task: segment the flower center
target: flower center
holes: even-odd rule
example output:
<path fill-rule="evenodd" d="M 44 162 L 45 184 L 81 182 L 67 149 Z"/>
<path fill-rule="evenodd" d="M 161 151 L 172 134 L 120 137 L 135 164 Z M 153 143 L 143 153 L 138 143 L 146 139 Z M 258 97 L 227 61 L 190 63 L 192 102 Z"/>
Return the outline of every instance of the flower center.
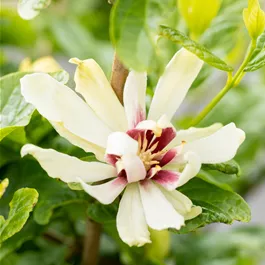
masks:
<path fill-rule="evenodd" d="M 146 133 L 145 135 L 144 133 L 143 140 L 141 139 L 141 135 L 138 136 L 138 150 L 137 155 L 139 156 L 143 163 L 145 167 L 146 171 L 148 171 L 151 167 L 155 165 L 159 165 L 160 162 L 159 159 L 165 152 L 166 154 L 166 150 L 159 151 L 157 152 L 153 152 L 155 151 L 157 147 L 159 142 L 157 142 L 154 144 L 149 148 L 148 141 L 146 137 Z"/>

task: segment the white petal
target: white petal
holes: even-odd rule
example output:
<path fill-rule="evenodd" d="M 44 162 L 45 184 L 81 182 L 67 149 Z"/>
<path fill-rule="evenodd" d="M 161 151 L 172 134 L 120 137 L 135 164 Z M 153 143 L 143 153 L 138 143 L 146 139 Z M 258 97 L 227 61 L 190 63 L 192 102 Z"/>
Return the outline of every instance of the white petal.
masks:
<path fill-rule="evenodd" d="M 140 157 L 134 154 L 126 154 L 121 157 L 121 161 L 126 172 L 127 177 L 127 181 L 130 183 L 142 180 L 146 177 L 146 170 L 144 165 Z"/>
<path fill-rule="evenodd" d="M 160 186 L 159 187 L 160 189 L 163 193 L 167 199 L 172 205 L 177 212 L 184 216 L 189 212 L 191 211 L 192 206 L 192 202 L 189 198 L 178 191 L 177 190 L 169 191 L 164 188 Z"/>
<path fill-rule="evenodd" d="M 121 132 L 115 132 L 111 134 L 110 134 L 107 141 L 107 146 L 106 153 L 108 154 L 112 154 L 116 155 L 121 156 L 128 153 L 131 154 L 136 154 L 138 150 L 138 142 L 131 138 L 128 134 Z"/>
<path fill-rule="evenodd" d="M 184 226 L 184 217 L 179 214 L 176 211 L 166 198 L 158 187 L 149 180 L 148 180 L 139 185 L 142 202 L 147 223 L 152 229 L 159 230 L 170 228 L 180 229 L 183 224 Z"/>
<path fill-rule="evenodd" d="M 84 182 L 81 178 L 77 178 L 77 179 L 81 184 L 84 190 L 91 196 L 98 200 L 100 203 L 105 204 L 111 204 L 119 195 L 123 190 L 127 184 L 127 182 L 125 178 L 118 177 L 116 178 L 103 184 L 97 185 L 89 185 Z"/>
<path fill-rule="evenodd" d="M 199 156 L 202 163 L 220 163 L 225 162 L 232 159 L 236 154 L 237 150 L 242 142 L 244 141 L 245 137 L 245 133 L 240 129 L 236 128 L 235 123 L 230 123 L 222 128 L 211 135 L 207 137 L 196 140 L 190 143 L 185 144 L 183 148 L 183 152 L 191 151 L 195 153 Z"/>
<path fill-rule="evenodd" d="M 152 102 L 150 108 L 149 112 L 148 119 L 155 120 L 159 119 L 165 113 L 169 119 L 171 119 L 182 102 L 186 95 L 191 85 L 197 76 L 200 71 L 203 64 L 203 61 L 193 54 L 183 48 L 176 53 L 166 67 L 164 74 L 160 78 L 158 82 Z"/>
<path fill-rule="evenodd" d="M 76 58 L 72 58 L 70 62 L 78 65 L 75 75 L 74 79 L 76 84 L 76 91 L 80 93 L 85 99 L 88 104 L 102 121 L 103 121 L 114 131 L 126 131 L 127 127 L 126 115 L 123 107 L 119 101 L 115 93 L 101 68 L 93 59 L 89 59 L 82 61 Z"/>
<path fill-rule="evenodd" d="M 199 206 L 196 206 L 192 207 L 190 212 L 185 215 L 185 220 L 190 220 L 196 217 L 202 213 L 202 208 Z"/>
<path fill-rule="evenodd" d="M 116 169 L 112 166 L 103 163 L 97 162 L 86 162 L 79 159 L 75 157 L 64 154 L 56 151 L 52 149 L 43 149 L 39 147 L 35 146 L 31 144 L 28 144 L 23 146 L 21 150 L 21 155 L 24 156 L 28 154 L 32 155 L 40 164 L 43 169 L 47 172 L 50 177 L 54 178 L 58 178 L 67 183 L 76 182 L 77 177 L 81 178 L 87 182 L 93 182 L 107 179 L 116 176 Z"/>
<path fill-rule="evenodd" d="M 202 208 L 198 206 L 193 206 L 192 201 L 186 196 L 177 190 L 169 191 L 162 187 L 158 185 L 158 186 L 165 196 L 166 198 L 172 205 L 177 212 L 184 216 L 185 220 L 189 220 L 194 218 L 200 214 L 201 214 L 202 210 Z"/>
<path fill-rule="evenodd" d="M 141 121 L 145 119 L 146 112 L 145 107 L 146 86 L 147 84 L 147 77 L 146 73 L 140 73 L 133 71 L 131 71 L 128 76 L 124 87 L 124 97 L 123 95 L 124 102 L 124 106 L 128 122 L 128 125 L 129 129 L 134 127 Z"/>
<path fill-rule="evenodd" d="M 84 101 L 68 87 L 60 83 L 47 74 L 41 73 L 36 73 L 34 74 L 27 75 L 21 79 L 21 91 L 26 101 L 34 105 L 42 116 L 53 122 L 61 122 L 65 128 L 74 134 L 90 142 L 92 142 L 102 147 L 106 147 L 107 137 L 111 132 L 111 131 L 96 115 Z"/>
<path fill-rule="evenodd" d="M 202 128 L 196 128 L 192 127 L 186 130 L 178 130 L 176 136 L 170 143 L 168 146 L 168 148 L 172 148 L 178 145 L 179 145 L 183 142 L 187 142 L 188 143 L 193 141 L 210 135 L 215 132 L 222 127 L 222 124 L 220 123 L 216 123 L 208 127 Z"/>
<path fill-rule="evenodd" d="M 104 159 L 105 153 L 105 149 L 97 145 L 87 141 L 84 139 L 72 133 L 64 127 L 62 123 L 55 122 L 51 122 L 52 125 L 59 134 L 66 139 L 72 144 L 81 148 L 85 151 L 94 153 L 97 159 L 101 161 L 105 162 L 105 157 Z"/>
<path fill-rule="evenodd" d="M 144 212 L 141 200 L 138 185 L 139 184 L 133 183 L 128 185 L 121 199 L 117 216 L 117 228 L 119 235 L 123 242 L 124 242 L 130 246 L 135 246 L 140 247 L 147 243 L 151 243 L 150 239 L 150 235 L 147 224 L 145 219 Z"/>
<path fill-rule="evenodd" d="M 197 175 L 200 170 L 201 166 L 201 162 L 200 159 L 196 153 L 188 152 L 184 155 L 184 161 L 185 159 L 186 163 L 184 170 L 181 172 L 177 186 L 178 187 L 182 186 L 183 185 L 189 181 L 191 179 Z"/>

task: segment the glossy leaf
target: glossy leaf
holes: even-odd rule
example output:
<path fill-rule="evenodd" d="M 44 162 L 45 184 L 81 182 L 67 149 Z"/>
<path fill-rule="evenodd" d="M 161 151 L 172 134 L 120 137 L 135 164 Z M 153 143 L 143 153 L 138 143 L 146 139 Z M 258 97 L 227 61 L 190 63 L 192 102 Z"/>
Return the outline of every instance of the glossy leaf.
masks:
<path fill-rule="evenodd" d="M 69 80 L 69 76 L 68 72 L 64 71 L 65 70 L 61 70 L 59 71 L 54 72 L 49 74 L 59 82 L 63 84 L 67 84 L 67 83 Z"/>
<path fill-rule="evenodd" d="M 24 186 L 37 189 L 39 194 L 39 198 L 38 203 L 35 208 L 33 215 L 34 219 L 37 223 L 42 225 L 47 224 L 50 220 L 55 210 L 62 206 L 72 203 L 82 203 L 86 204 L 89 198 L 84 191 L 80 191 L 76 192 L 71 190 L 66 184 L 60 181 L 50 178 L 37 162 L 29 157 L 26 157 L 18 162 L 12 165 L 8 166 L 8 170 L 7 170 L 5 175 L 8 176 L 10 181 L 13 185 L 7 190 L 4 198 L 0 200 L 0 207 L 7 212 L 6 206 L 8 199 L 10 200 L 11 192 L 19 187 Z"/>
<path fill-rule="evenodd" d="M 20 127 L 26 126 L 29 122 L 32 114 L 35 108 L 30 104 L 27 103 L 22 96 L 20 90 L 20 79 L 28 73 L 22 73 L 19 72 L 11 74 L 5 76 L 0 79 L 0 92 L 1 104 L 0 108 L 1 122 L 0 137 L 0 141 L 9 134 L 15 130 Z"/>
<path fill-rule="evenodd" d="M 36 224 L 33 220 L 29 220 L 20 232 L 16 234 L 2 243 L 0 249 L 0 262 L 4 261 L 6 256 L 14 251 L 20 247 L 24 243 L 32 239 L 37 236 L 41 232 L 42 228 L 42 227 Z"/>
<path fill-rule="evenodd" d="M 23 188 L 17 191 L 16 191 L 12 200 L 10 203 L 10 211 L 7 219 L 5 220 L 0 229 L 0 243 L 4 241 L 12 236 L 16 233 L 20 231 L 26 222 L 28 218 L 30 213 L 33 209 L 38 200 L 38 192 L 34 189 L 27 188 Z"/>
<path fill-rule="evenodd" d="M 175 43 L 179 44 L 185 48 L 199 57 L 199 58 L 207 63 L 212 66 L 221 70 L 229 72 L 233 71 L 233 68 L 227 64 L 215 55 L 205 47 L 200 44 L 199 44 L 192 40 L 184 34 L 177 30 L 164 26 L 160 26 L 160 36 L 164 37 L 170 40 Z"/>
<path fill-rule="evenodd" d="M 198 178 L 194 178 L 189 182 L 178 190 L 188 197 L 192 200 L 194 205 L 201 206 L 203 210 L 202 214 L 197 217 L 196 218 L 186 222 L 186 226 L 182 228 L 179 232 L 182 233 L 187 233 L 195 230 L 208 224 L 217 222 L 229 224 L 233 223 L 234 221 L 249 222 L 251 218 L 251 213 L 249 207 L 242 197 L 235 193 L 231 191 L 224 190 L 206 182 Z"/>
<path fill-rule="evenodd" d="M 104 223 L 104 224 L 112 222 L 115 222 L 118 209 L 118 204 L 119 203 L 115 202 L 109 205 L 103 205 L 97 202 L 93 203 L 91 203 L 88 208 L 88 216 L 93 220 L 99 223 Z"/>
<path fill-rule="evenodd" d="M 233 160 L 230 160 L 230 161 L 222 163 L 216 164 L 204 164 L 202 165 L 202 169 L 207 170 L 216 170 L 221 172 L 225 174 L 234 175 L 232 174 L 239 175 L 240 175 L 240 168 L 237 162 Z"/>

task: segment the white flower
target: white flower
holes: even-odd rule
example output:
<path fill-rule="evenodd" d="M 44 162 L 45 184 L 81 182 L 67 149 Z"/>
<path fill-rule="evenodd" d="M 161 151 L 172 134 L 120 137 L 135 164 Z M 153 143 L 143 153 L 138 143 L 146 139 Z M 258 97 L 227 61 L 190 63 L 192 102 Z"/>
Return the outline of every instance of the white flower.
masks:
<path fill-rule="evenodd" d="M 174 114 L 186 95 L 189 88 L 201 69 L 203 62 L 183 48 L 171 59 L 157 85 L 147 118 L 145 111 L 145 96 L 147 77 L 145 73 L 130 72 L 125 85 L 124 94 L 124 107 L 120 104 L 103 72 L 96 62 L 91 59 L 83 61 L 72 58 L 71 62 L 79 64 L 75 75 L 76 91 L 82 95 L 85 101 L 69 88 L 57 81 L 47 74 L 41 73 L 30 74 L 21 79 L 21 91 L 27 102 L 33 104 L 41 114 L 49 120 L 59 134 L 87 152 L 93 152 L 100 162 L 86 162 L 51 149 L 43 149 L 28 143 L 22 148 L 21 155 L 32 154 L 51 177 L 58 178 L 67 183 L 79 181 L 86 192 L 104 204 L 110 204 L 124 191 L 120 203 L 117 218 L 117 229 L 122 240 L 131 246 L 140 246 L 150 242 L 148 227 L 158 230 L 170 228 L 180 229 L 184 224 L 185 220 L 193 218 L 201 213 L 201 208 L 192 205 L 192 201 L 175 189 L 184 184 L 196 175 L 199 171 L 202 163 L 218 163 L 228 161 L 234 157 L 238 148 L 245 138 L 244 132 L 231 123 L 223 127 L 217 124 L 201 129 L 192 128 L 176 132 L 170 121 Z M 94 182 L 112 179 L 96 186 Z"/>

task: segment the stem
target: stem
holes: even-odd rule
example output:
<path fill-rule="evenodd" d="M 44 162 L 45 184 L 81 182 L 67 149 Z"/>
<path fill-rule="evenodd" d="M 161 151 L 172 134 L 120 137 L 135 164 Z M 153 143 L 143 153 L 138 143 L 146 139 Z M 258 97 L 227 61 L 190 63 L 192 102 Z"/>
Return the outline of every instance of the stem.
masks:
<path fill-rule="evenodd" d="M 100 242 L 101 226 L 101 225 L 88 219 L 87 221 L 86 230 L 86 234 L 84 240 L 84 245 L 82 259 L 82 265 L 96 265 L 98 260 L 98 255 Z"/>
<path fill-rule="evenodd" d="M 206 116 L 217 104 L 231 88 L 237 86 L 242 79 L 245 74 L 244 69 L 248 63 L 251 58 L 251 57 L 256 46 L 256 41 L 252 40 L 247 53 L 241 65 L 233 77 L 232 73 L 228 73 L 228 79 L 226 84 L 223 88 L 213 99 L 201 112 L 196 118 L 192 121 L 190 126 L 194 126 L 196 125 L 203 120 Z"/>
<path fill-rule="evenodd" d="M 126 79 L 128 75 L 128 71 L 121 62 L 117 56 L 117 55 L 115 52 L 114 59 L 112 68 L 111 85 L 120 102 L 123 104 L 123 94 L 124 86 Z"/>

